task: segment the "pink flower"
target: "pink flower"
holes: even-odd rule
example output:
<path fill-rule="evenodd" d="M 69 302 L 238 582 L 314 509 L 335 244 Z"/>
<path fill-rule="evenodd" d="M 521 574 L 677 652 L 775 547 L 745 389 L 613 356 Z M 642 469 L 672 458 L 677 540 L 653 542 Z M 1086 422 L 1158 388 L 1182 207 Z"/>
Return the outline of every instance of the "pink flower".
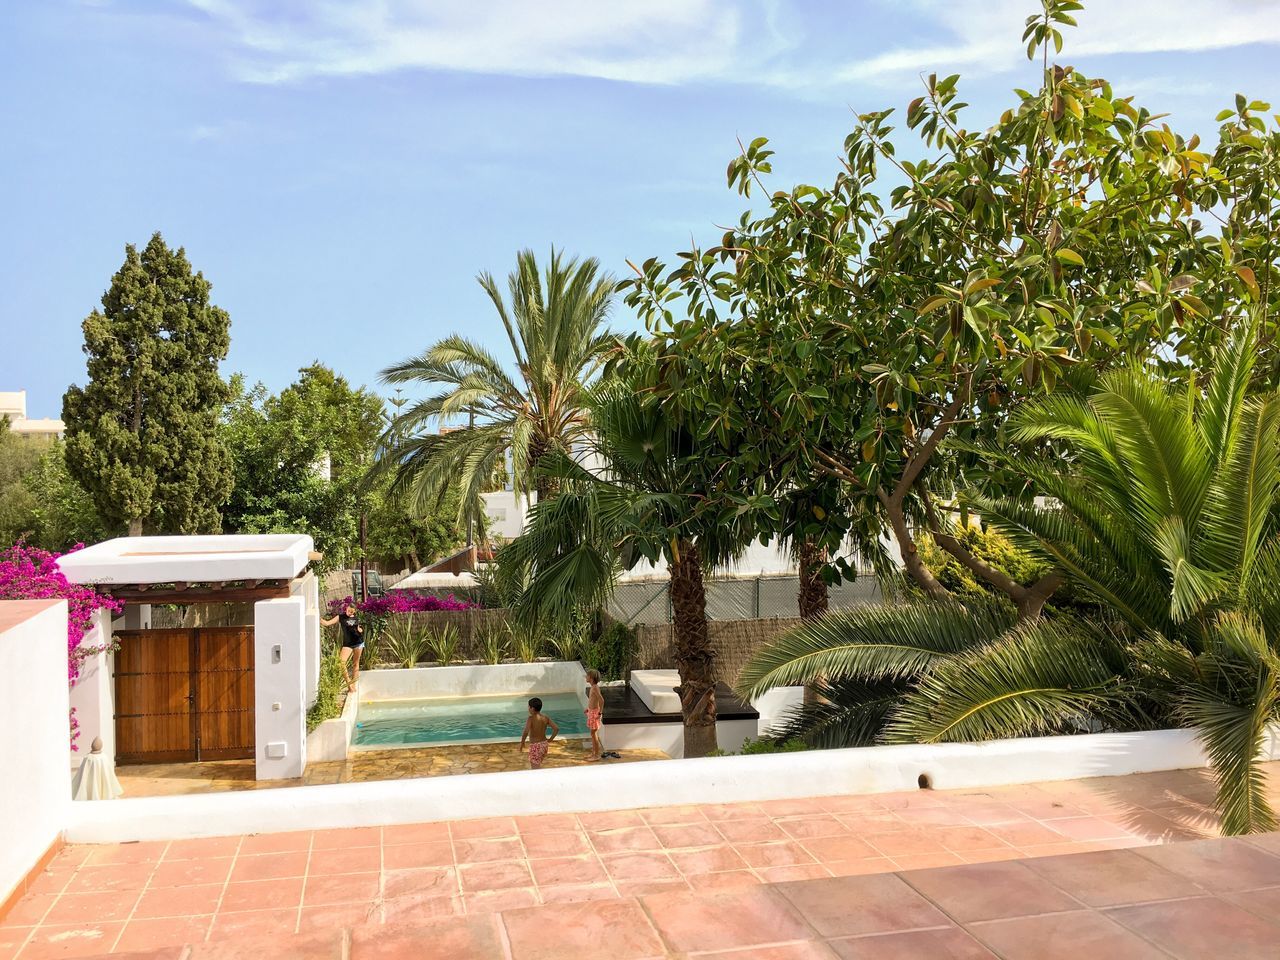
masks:
<path fill-rule="evenodd" d="M 67 653 L 68 657 L 68 682 L 71 687 L 78 681 L 80 663 L 87 651 L 80 649 L 84 637 L 92 629 L 95 615 L 100 608 L 119 613 L 123 605 L 112 598 L 99 594 L 91 587 L 69 583 L 57 565 L 59 555 L 30 546 L 20 541 L 0 554 L 0 600 L 33 599 L 64 599 L 68 601 Z M 70 719 L 72 749 L 79 734 L 79 725 L 73 710 Z M 83 548 L 84 544 L 77 544 L 69 553 Z"/>

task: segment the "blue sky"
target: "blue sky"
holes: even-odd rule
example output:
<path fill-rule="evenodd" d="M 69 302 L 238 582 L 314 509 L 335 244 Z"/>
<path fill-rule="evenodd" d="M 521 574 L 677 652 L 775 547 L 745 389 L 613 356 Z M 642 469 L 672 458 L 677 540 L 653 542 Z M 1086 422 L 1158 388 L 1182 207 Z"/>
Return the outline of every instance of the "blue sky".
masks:
<path fill-rule="evenodd" d="M 85 377 L 79 323 L 98 302 L 129 241 L 142 245 L 155 229 L 186 250 L 232 318 L 232 349 L 224 368 L 279 389 L 314 359 L 333 365 L 355 382 L 374 385 L 378 369 L 457 329 L 501 348 L 497 320 L 473 277 L 482 269 L 505 277 L 517 249 L 558 247 L 599 258 L 614 273 L 655 254 L 668 259 L 694 237 L 711 242 L 743 206 L 723 185 L 736 138 L 770 137 L 778 183 L 829 182 L 853 112 L 903 105 L 919 93 L 921 72 L 960 73 L 973 127 L 990 121 L 1038 73 L 1019 52 L 1022 22 L 1035 0 L 546 0 L 12 0 L 0 4 L 0 115 L 7 130 L 0 158 L 0 325 L 0 390 L 28 389 L 30 416 L 57 415 L 65 387 Z M 1092 0 L 1061 57 L 1165 112 L 1180 131 L 1212 133 L 1212 116 L 1238 91 L 1280 104 L 1280 3 L 1275 0 Z M 620 305 L 616 326 L 637 325 Z"/>

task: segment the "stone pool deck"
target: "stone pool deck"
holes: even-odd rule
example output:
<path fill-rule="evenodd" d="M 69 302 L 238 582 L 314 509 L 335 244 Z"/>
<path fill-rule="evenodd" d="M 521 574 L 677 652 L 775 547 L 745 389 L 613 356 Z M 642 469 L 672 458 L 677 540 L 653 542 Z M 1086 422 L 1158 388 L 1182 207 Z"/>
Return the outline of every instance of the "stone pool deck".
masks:
<path fill-rule="evenodd" d="M 1267 919 L 1280 914 L 1280 835 L 1218 841 L 1210 781 L 1201 770 L 964 791 L 938 791 L 478 820 L 151 843 L 68 847 L 0 925 L 0 960 L 128 954 L 151 958 L 289 957 L 554 960 L 708 956 L 720 958 L 1038 958 L 1239 958 L 1280 956 L 1280 929 Z M 1268 764 L 1273 783 L 1280 764 Z"/>
<path fill-rule="evenodd" d="M 255 781 L 254 760 L 118 766 L 116 771 L 127 797 L 163 796 L 313 785 L 513 771 L 527 769 L 527 755 L 518 751 L 515 743 L 503 743 L 361 751 L 353 752 L 346 761 L 309 763 L 302 779 L 283 781 Z M 554 742 L 544 766 L 550 768 L 588 765 L 589 740 L 565 739 Z M 602 761 L 607 764 L 670 759 L 659 750 L 626 750 L 620 760 Z"/>

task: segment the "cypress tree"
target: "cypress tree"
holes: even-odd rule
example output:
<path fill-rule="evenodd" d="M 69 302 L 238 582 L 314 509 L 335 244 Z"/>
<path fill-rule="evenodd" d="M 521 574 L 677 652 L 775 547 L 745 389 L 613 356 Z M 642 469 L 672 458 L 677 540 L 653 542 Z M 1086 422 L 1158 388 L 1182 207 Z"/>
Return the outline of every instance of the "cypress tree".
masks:
<path fill-rule="evenodd" d="M 229 499 L 233 477 L 230 453 L 219 432 L 219 416 L 231 392 L 217 370 L 230 345 L 228 313 L 209 302 L 211 284 L 190 266 L 183 249 L 171 250 L 157 231 L 141 253 L 131 244 L 101 303 L 82 323 L 89 384 L 70 387 L 63 397 L 67 463 L 71 472 L 91 493 L 105 522 L 128 530 L 129 534 L 217 532 L 220 528 L 219 508 Z"/>

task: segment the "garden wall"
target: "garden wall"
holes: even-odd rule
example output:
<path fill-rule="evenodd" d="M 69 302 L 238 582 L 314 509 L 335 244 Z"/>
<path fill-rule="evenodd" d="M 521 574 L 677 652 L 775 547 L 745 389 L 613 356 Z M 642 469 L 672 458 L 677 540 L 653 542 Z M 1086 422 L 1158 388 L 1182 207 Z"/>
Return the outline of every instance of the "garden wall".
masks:
<path fill-rule="evenodd" d="M 61 834 L 71 816 L 71 778 L 67 763 L 69 728 L 68 722 L 67 649 L 68 608 L 65 600 L 19 600 L 0 602 L 0 654 L 4 665 L 0 673 L 0 806 L 6 820 L 5 841 L 0 847 L 0 914 L 23 892 L 31 875 L 44 864 L 60 842 Z M 83 757 L 90 745 L 82 739 L 78 746 Z"/>
<path fill-rule="evenodd" d="M 798 618 L 771 618 L 754 620 L 720 620 L 707 622 L 710 642 L 716 653 L 716 679 L 733 686 L 742 667 L 756 650 L 801 622 Z M 634 627 L 637 641 L 636 669 L 672 668 L 676 667 L 672 626 L 668 624 L 639 624 Z"/>

